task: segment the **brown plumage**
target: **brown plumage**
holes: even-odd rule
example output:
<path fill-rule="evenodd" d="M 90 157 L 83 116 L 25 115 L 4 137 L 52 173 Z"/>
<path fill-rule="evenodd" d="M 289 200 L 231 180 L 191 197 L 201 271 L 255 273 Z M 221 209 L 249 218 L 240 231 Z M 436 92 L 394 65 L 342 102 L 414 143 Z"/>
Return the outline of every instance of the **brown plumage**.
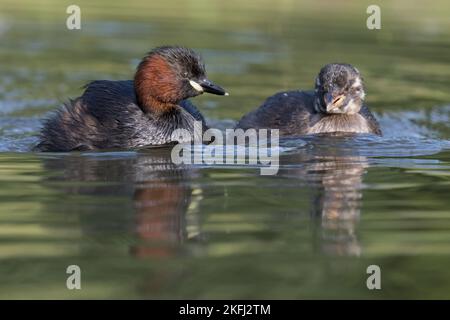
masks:
<path fill-rule="evenodd" d="M 134 80 L 120 81 L 97 80 L 89 83 L 82 95 L 59 108 L 50 118 L 45 121 L 40 136 L 40 141 L 34 150 L 39 151 L 80 151 L 119 148 L 133 148 L 154 145 L 162 145 L 172 143 L 172 133 L 177 129 L 186 129 L 193 134 L 195 121 L 201 121 L 205 130 L 206 126 L 203 116 L 188 99 L 206 92 L 221 95 L 227 94 L 224 90 L 207 79 L 204 65 L 199 56 L 192 50 L 180 47 L 161 47 L 153 50 L 142 60 L 137 69 Z"/>

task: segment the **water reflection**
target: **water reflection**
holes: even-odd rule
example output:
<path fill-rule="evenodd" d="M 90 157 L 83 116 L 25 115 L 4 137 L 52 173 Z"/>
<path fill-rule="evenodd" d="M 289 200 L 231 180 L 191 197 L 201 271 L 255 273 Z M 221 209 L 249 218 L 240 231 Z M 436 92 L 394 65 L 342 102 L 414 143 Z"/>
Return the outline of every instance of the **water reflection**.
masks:
<path fill-rule="evenodd" d="M 361 247 L 356 235 L 356 230 L 360 215 L 360 209 L 362 197 L 361 187 L 364 170 L 368 166 L 366 157 L 342 157 L 328 158 L 324 157 L 322 162 L 310 169 L 316 176 L 318 171 L 322 176 L 317 193 L 313 200 L 313 206 L 312 211 L 313 217 L 320 224 L 322 243 L 322 249 L 327 253 L 331 253 L 341 255 L 360 255 L 361 251 Z"/>
<path fill-rule="evenodd" d="M 124 202 L 116 206 L 108 205 L 105 213 L 100 199 L 96 198 L 96 204 L 77 207 L 84 234 L 99 237 L 106 233 L 120 233 L 133 234 L 135 238 L 130 243 L 130 253 L 137 258 L 177 256 L 184 248 L 180 245 L 188 239 L 199 237 L 200 224 L 198 214 L 192 211 L 187 216 L 190 206 L 197 204 L 199 197 L 192 193 L 202 193 L 192 182 L 193 178 L 199 178 L 199 172 L 192 167 L 173 165 L 170 156 L 170 149 L 157 148 L 137 153 L 91 153 L 49 158 L 44 162 L 49 172 L 63 172 L 54 177 L 49 177 L 47 182 L 65 181 L 61 184 L 67 194 L 109 198 L 123 198 Z M 339 144 L 348 142 L 345 138 L 335 138 L 317 137 L 309 141 L 294 153 L 282 155 L 280 159 L 281 168 L 279 174 L 282 178 L 297 179 L 301 182 L 301 189 L 309 189 L 311 221 L 313 228 L 313 246 L 324 253 L 334 255 L 361 255 L 361 246 L 357 237 L 357 228 L 360 215 L 362 196 L 362 183 L 364 172 L 369 165 L 366 157 L 355 154 L 355 149 L 351 151 Z M 70 211 L 71 202 L 61 202 L 58 206 L 68 206 L 63 210 Z"/>
<path fill-rule="evenodd" d="M 68 194 L 90 197 L 94 204 L 85 205 L 68 201 L 59 202 L 57 210 L 67 212 L 77 210 L 84 234 L 99 237 L 107 233 L 133 235 L 127 242 L 134 257 L 164 257 L 175 256 L 193 247 L 181 245 L 188 239 L 201 239 L 198 204 L 203 190 L 197 186 L 202 173 L 208 180 L 207 171 L 198 167 L 173 165 L 169 149 L 156 148 L 139 152 L 91 153 L 49 157 L 45 162 L 47 172 L 55 172 L 47 181 L 50 186 L 57 181 L 62 182 L 53 186 L 62 187 Z M 363 252 L 357 233 L 361 213 L 363 181 L 364 174 L 369 167 L 369 159 L 364 155 L 374 153 L 370 138 L 364 137 L 358 140 L 351 136 L 316 136 L 286 143 L 288 147 L 299 146 L 294 151 L 281 155 L 279 177 L 301 183 L 295 191 L 300 195 L 307 192 L 313 233 L 312 245 L 315 250 L 330 255 L 341 255 L 358 256 Z M 211 196 L 217 196 L 214 207 L 202 207 L 206 218 L 227 196 L 220 193 Z M 122 199 L 118 204 L 103 204 L 102 201 Z M 259 170 L 255 170 L 252 179 L 259 180 Z M 244 194 L 238 197 L 245 200 L 251 199 Z M 244 214 L 241 218 L 245 221 L 250 218 Z M 268 225 L 266 231 L 270 233 L 272 226 Z M 224 227 L 218 232 L 226 232 Z"/>
<path fill-rule="evenodd" d="M 310 212 L 313 220 L 315 241 L 312 241 L 323 253 L 337 255 L 361 255 L 361 246 L 357 237 L 357 228 L 360 216 L 362 197 L 362 182 L 364 173 L 369 166 L 367 158 L 356 154 L 357 150 L 350 151 L 346 148 L 342 148 L 338 145 L 347 143 L 346 138 L 336 138 L 317 137 L 310 140 L 306 147 L 293 154 L 282 157 L 279 162 L 283 165 L 302 165 L 295 168 L 282 169 L 280 174 L 290 178 L 301 179 L 310 189 L 311 207 Z"/>
<path fill-rule="evenodd" d="M 133 201 L 136 209 L 135 230 L 138 237 L 142 243 L 133 247 L 132 251 L 134 255 L 139 257 L 156 256 L 166 256 L 175 254 L 176 248 L 175 244 L 181 243 L 187 238 L 186 229 L 186 212 L 191 200 L 191 189 L 185 182 L 175 181 L 165 181 L 165 179 L 151 179 L 143 182 L 137 185 L 133 197 Z"/>
<path fill-rule="evenodd" d="M 149 257 L 165 257 L 175 255 L 179 249 L 179 244 L 185 241 L 188 236 L 187 231 L 187 219 L 186 214 L 192 199 L 193 188 L 190 179 L 199 174 L 194 170 L 185 166 L 174 165 L 171 161 L 170 150 L 163 148 L 156 148 L 152 150 L 136 153 L 100 153 L 65 156 L 47 159 L 45 165 L 49 171 L 63 172 L 56 177 L 48 178 L 47 183 L 54 183 L 58 181 L 65 181 L 62 185 L 68 195 L 102 197 L 106 202 L 110 198 L 125 197 L 125 203 L 116 206 L 108 204 L 108 212 L 102 211 L 102 199 L 97 197 L 98 204 L 78 207 L 83 234 L 99 237 L 107 233 L 119 233 L 132 234 L 137 238 L 130 241 L 130 251 L 132 255 L 140 258 Z M 191 226 L 191 236 L 196 236 L 195 213 L 189 219 Z M 65 213 L 72 208 L 70 202 L 64 210 Z"/>

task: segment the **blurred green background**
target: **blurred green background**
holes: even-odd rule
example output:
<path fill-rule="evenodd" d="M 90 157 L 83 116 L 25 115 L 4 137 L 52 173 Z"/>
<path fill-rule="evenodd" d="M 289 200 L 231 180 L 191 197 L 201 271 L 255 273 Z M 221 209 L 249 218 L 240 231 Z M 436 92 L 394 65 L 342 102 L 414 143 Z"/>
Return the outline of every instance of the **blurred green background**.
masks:
<path fill-rule="evenodd" d="M 449 124 L 450 109 L 450 3 L 446 1 L 256 1 L 167 0 L 163 1 L 18 1 L 0 0 L 0 209 L 0 298 L 450 298 Z M 260 177 L 257 168 L 216 167 L 175 168 L 166 152 L 129 152 L 61 155 L 28 153 L 35 141 L 40 119 L 68 98 L 80 95 L 84 84 L 93 79 L 131 79 L 139 59 L 154 46 L 177 44 L 191 47 L 203 55 L 210 78 L 231 92 L 229 97 L 202 96 L 193 100 L 211 123 L 225 128 L 277 91 L 313 87 L 315 76 L 324 63 L 347 62 L 356 66 L 365 78 L 368 103 L 379 119 L 386 137 L 380 140 L 313 140 L 282 157 L 282 168 L 276 177 Z M 366 286 L 366 267 L 374 263 L 382 268 L 382 291 L 369 291 Z M 76 264 L 82 268 L 82 291 L 66 290 L 66 266 Z M 66 8 L 73 3 L 81 7 L 82 30 L 66 30 Z M 381 6 L 382 30 L 368 30 L 366 9 L 371 3 Z"/>

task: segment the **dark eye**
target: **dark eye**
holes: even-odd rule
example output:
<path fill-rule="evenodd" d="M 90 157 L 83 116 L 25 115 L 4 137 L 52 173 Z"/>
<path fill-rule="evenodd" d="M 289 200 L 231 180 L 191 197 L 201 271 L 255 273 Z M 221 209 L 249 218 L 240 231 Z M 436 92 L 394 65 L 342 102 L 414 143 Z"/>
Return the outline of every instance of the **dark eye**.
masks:
<path fill-rule="evenodd" d="M 361 91 L 361 87 L 359 87 L 355 88 L 356 93 L 357 92 L 360 92 Z"/>
<path fill-rule="evenodd" d="M 183 75 L 184 77 L 188 77 L 188 72 L 184 72 Z"/>

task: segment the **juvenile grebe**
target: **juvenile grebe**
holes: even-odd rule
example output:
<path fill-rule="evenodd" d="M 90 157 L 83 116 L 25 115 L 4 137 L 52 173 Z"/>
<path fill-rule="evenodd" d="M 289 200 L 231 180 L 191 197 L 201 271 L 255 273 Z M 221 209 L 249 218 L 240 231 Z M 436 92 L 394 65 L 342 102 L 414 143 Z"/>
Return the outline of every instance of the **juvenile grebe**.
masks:
<path fill-rule="evenodd" d="M 382 136 L 379 124 L 366 105 L 363 104 L 365 96 L 363 81 L 358 70 L 349 64 L 328 64 L 322 68 L 316 79 L 315 91 L 290 91 L 278 93 L 270 97 L 257 109 L 245 115 L 237 124 L 237 128 L 247 129 L 253 128 L 280 129 L 280 136 L 290 136 L 310 134 L 343 132 L 348 133 L 369 133 Z"/>

